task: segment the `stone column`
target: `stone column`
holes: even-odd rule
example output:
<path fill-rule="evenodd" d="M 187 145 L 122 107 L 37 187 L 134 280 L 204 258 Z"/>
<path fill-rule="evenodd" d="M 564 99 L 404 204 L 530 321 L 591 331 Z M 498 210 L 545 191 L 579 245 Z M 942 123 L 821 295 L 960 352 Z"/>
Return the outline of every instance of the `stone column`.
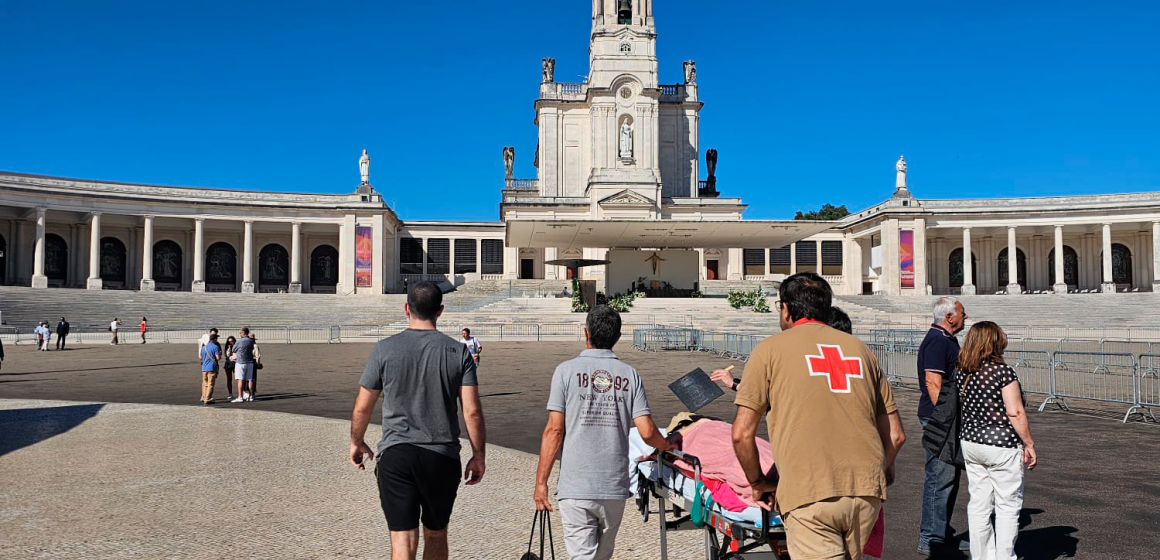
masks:
<path fill-rule="evenodd" d="M 1153 262 L 1152 283 L 1151 283 L 1153 292 L 1160 292 L 1160 220 L 1153 222 L 1151 234 L 1152 242 L 1152 258 Z"/>
<path fill-rule="evenodd" d="M 291 247 L 290 280 L 288 289 L 289 293 L 302 293 L 301 274 L 301 222 L 292 222 Z"/>
<path fill-rule="evenodd" d="M 40 207 L 36 209 L 36 233 L 34 249 L 33 272 L 31 288 L 48 288 L 48 279 L 44 273 L 45 255 L 46 215 L 46 208 Z"/>
<path fill-rule="evenodd" d="M 198 217 L 195 221 L 194 235 L 193 276 L 191 290 L 193 292 L 205 292 L 205 262 L 204 231 L 204 219 Z"/>
<path fill-rule="evenodd" d="M 1016 228 L 1012 226 L 1008 228 L 1008 284 L 1006 287 L 1007 293 L 1013 295 L 1020 294 L 1022 290 L 1018 282 L 1018 262 L 1017 258 L 1018 252 L 1016 242 Z"/>
<path fill-rule="evenodd" d="M 1112 253 L 1111 228 L 1110 224 L 1106 223 L 1102 225 L 1102 278 L 1101 291 L 1105 293 L 1115 293 L 1116 289 L 1113 276 L 1112 263 Z"/>
<path fill-rule="evenodd" d="M 1052 287 L 1054 293 L 1059 294 L 1066 294 L 1068 289 L 1065 276 L 1063 240 L 1063 226 L 1057 224 L 1054 228 L 1054 271 L 1055 281 Z"/>
<path fill-rule="evenodd" d="M 423 237 L 421 241 L 422 253 L 422 263 L 421 272 L 422 276 L 421 281 L 425 281 L 428 270 L 428 237 Z"/>
<path fill-rule="evenodd" d="M 764 275 L 765 279 L 769 279 L 771 274 L 770 263 L 770 248 L 763 248 L 764 264 Z"/>
<path fill-rule="evenodd" d="M 547 280 L 556 280 L 560 279 L 559 271 L 560 267 L 556 265 L 548 265 L 546 261 L 555 260 L 558 258 L 559 252 L 558 248 L 554 247 L 544 248 L 545 272 L 543 277 Z M 454 258 L 454 251 L 452 251 L 452 261 Z M 451 240 L 452 246 L 454 245 L 454 240 Z"/>
<path fill-rule="evenodd" d="M 89 255 L 89 272 L 86 284 L 87 289 L 98 290 L 103 289 L 103 283 L 100 276 L 101 234 L 101 213 L 95 212 L 91 214 L 90 232 Z"/>
<path fill-rule="evenodd" d="M 822 240 L 818 239 L 820 240 L 815 240 L 815 257 L 816 273 L 821 277 L 823 273 Z"/>
<path fill-rule="evenodd" d="M 973 282 L 974 275 L 973 264 L 974 266 L 971 242 L 971 228 L 963 228 L 963 271 L 964 277 L 961 289 L 961 295 L 976 295 L 976 287 Z"/>
<path fill-rule="evenodd" d="M 883 222 L 881 227 L 882 239 L 881 251 L 882 265 L 882 274 L 879 288 L 887 295 L 901 295 L 900 245 L 899 224 L 899 219 L 888 219 Z"/>
<path fill-rule="evenodd" d="M 340 294 L 350 294 L 354 292 L 355 280 L 355 253 L 356 215 L 347 213 L 344 217 L 340 228 L 339 257 L 339 281 L 335 291 Z"/>
<path fill-rule="evenodd" d="M 372 288 L 374 294 L 382 294 L 386 292 L 385 279 L 384 275 L 386 250 L 385 249 L 385 218 L 383 214 L 379 213 L 372 216 Z"/>
<path fill-rule="evenodd" d="M 144 218 L 142 256 L 142 275 L 140 283 L 140 291 L 153 291 L 155 288 L 155 283 L 152 277 L 153 265 L 153 247 L 154 231 L 153 224 L 154 216 L 145 215 Z"/>
<path fill-rule="evenodd" d="M 510 247 L 505 245 L 504 250 L 504 277 L 508 279 L 514 279 L 518 278 L 519 260 L 519 247 Z"/>
<path fill-rule="evenodd" d="M 797 273 L 796 242 L 792 242 L 789 244 L 790 250 L 790 275 L 793 275 Z"/>
<path fill-rule="evenodd" d="M 244 225 L 243 250 L 242 269 L 242 278 L 241 293 L 255 293 L 255 286 L 253 279 L 253 220 L 245 220 Z"/>

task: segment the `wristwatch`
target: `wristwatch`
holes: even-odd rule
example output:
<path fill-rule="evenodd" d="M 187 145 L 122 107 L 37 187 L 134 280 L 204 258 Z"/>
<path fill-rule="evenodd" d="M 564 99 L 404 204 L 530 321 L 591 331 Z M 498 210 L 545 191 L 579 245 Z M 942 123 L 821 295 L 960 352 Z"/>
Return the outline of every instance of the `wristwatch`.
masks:
<path fill-rule="evenodd" d="M 740 379 L 733 379 L 732 388 L 735 391 L 737 391 L 740 383 Z"/>

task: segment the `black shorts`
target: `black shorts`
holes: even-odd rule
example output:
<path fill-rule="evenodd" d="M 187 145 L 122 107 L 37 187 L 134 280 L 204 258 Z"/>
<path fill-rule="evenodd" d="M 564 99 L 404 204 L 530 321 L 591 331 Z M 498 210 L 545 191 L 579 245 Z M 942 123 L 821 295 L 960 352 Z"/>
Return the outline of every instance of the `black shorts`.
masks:
<path fill-rule="evenodd" d="M 424 527 L 431 530 L 442 530 L 448 527 L 460 480 L 461 459 L 409 444 L 399 444 L 383 451 L 375 467 L 381 506 L 390 531 L 406 531 L 417 529 L 421 520 Z"/>

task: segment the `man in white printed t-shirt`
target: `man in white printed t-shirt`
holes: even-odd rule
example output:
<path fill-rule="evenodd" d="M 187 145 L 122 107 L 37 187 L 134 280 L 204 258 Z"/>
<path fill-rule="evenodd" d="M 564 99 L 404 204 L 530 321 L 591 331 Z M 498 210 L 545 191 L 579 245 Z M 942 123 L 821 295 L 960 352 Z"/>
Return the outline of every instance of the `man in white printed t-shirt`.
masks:
<path fill-rule="evenodd" d="M 115 318 L 110 324 L 109 329 L 111 333 L 111 339 L 110 344 L 115 345 L 119 345 L 118 331 L 121 321 L 119 318 Z"/>
<path fill-rule="evenodd" d="M 465 328 L 461 331 L 462 337 L 461 342 L 466 346 L 471 356 L 478 366 L 480 359 L 480 354 L 483 347 L 477 338 L 471 336 L 469 328 Z"/>
<path fill-rule="evenodd" d="M 202 349 L 210 342 L 211 335 L 215 335 L 219 334 L 218 328 L 212 328 L 205 334 L 203 334 L 199 341 L 198 355 L 200 360 Z M 224 358 L 225 350 L 223 346 L 223 356 Z"/>

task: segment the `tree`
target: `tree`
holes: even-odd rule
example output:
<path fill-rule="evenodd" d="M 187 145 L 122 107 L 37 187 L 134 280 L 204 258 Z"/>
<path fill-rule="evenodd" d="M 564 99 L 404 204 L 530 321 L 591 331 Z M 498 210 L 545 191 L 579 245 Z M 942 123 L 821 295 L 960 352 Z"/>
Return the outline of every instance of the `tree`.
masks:
<path fill-rule="evenodd" d="M 822 206 L 819 210 L 806 213 L 797 210 L 794 220 L 838 220 L 850 214 L 850 213 L 844 204 L 836 207 L 827 203 Z"/>

